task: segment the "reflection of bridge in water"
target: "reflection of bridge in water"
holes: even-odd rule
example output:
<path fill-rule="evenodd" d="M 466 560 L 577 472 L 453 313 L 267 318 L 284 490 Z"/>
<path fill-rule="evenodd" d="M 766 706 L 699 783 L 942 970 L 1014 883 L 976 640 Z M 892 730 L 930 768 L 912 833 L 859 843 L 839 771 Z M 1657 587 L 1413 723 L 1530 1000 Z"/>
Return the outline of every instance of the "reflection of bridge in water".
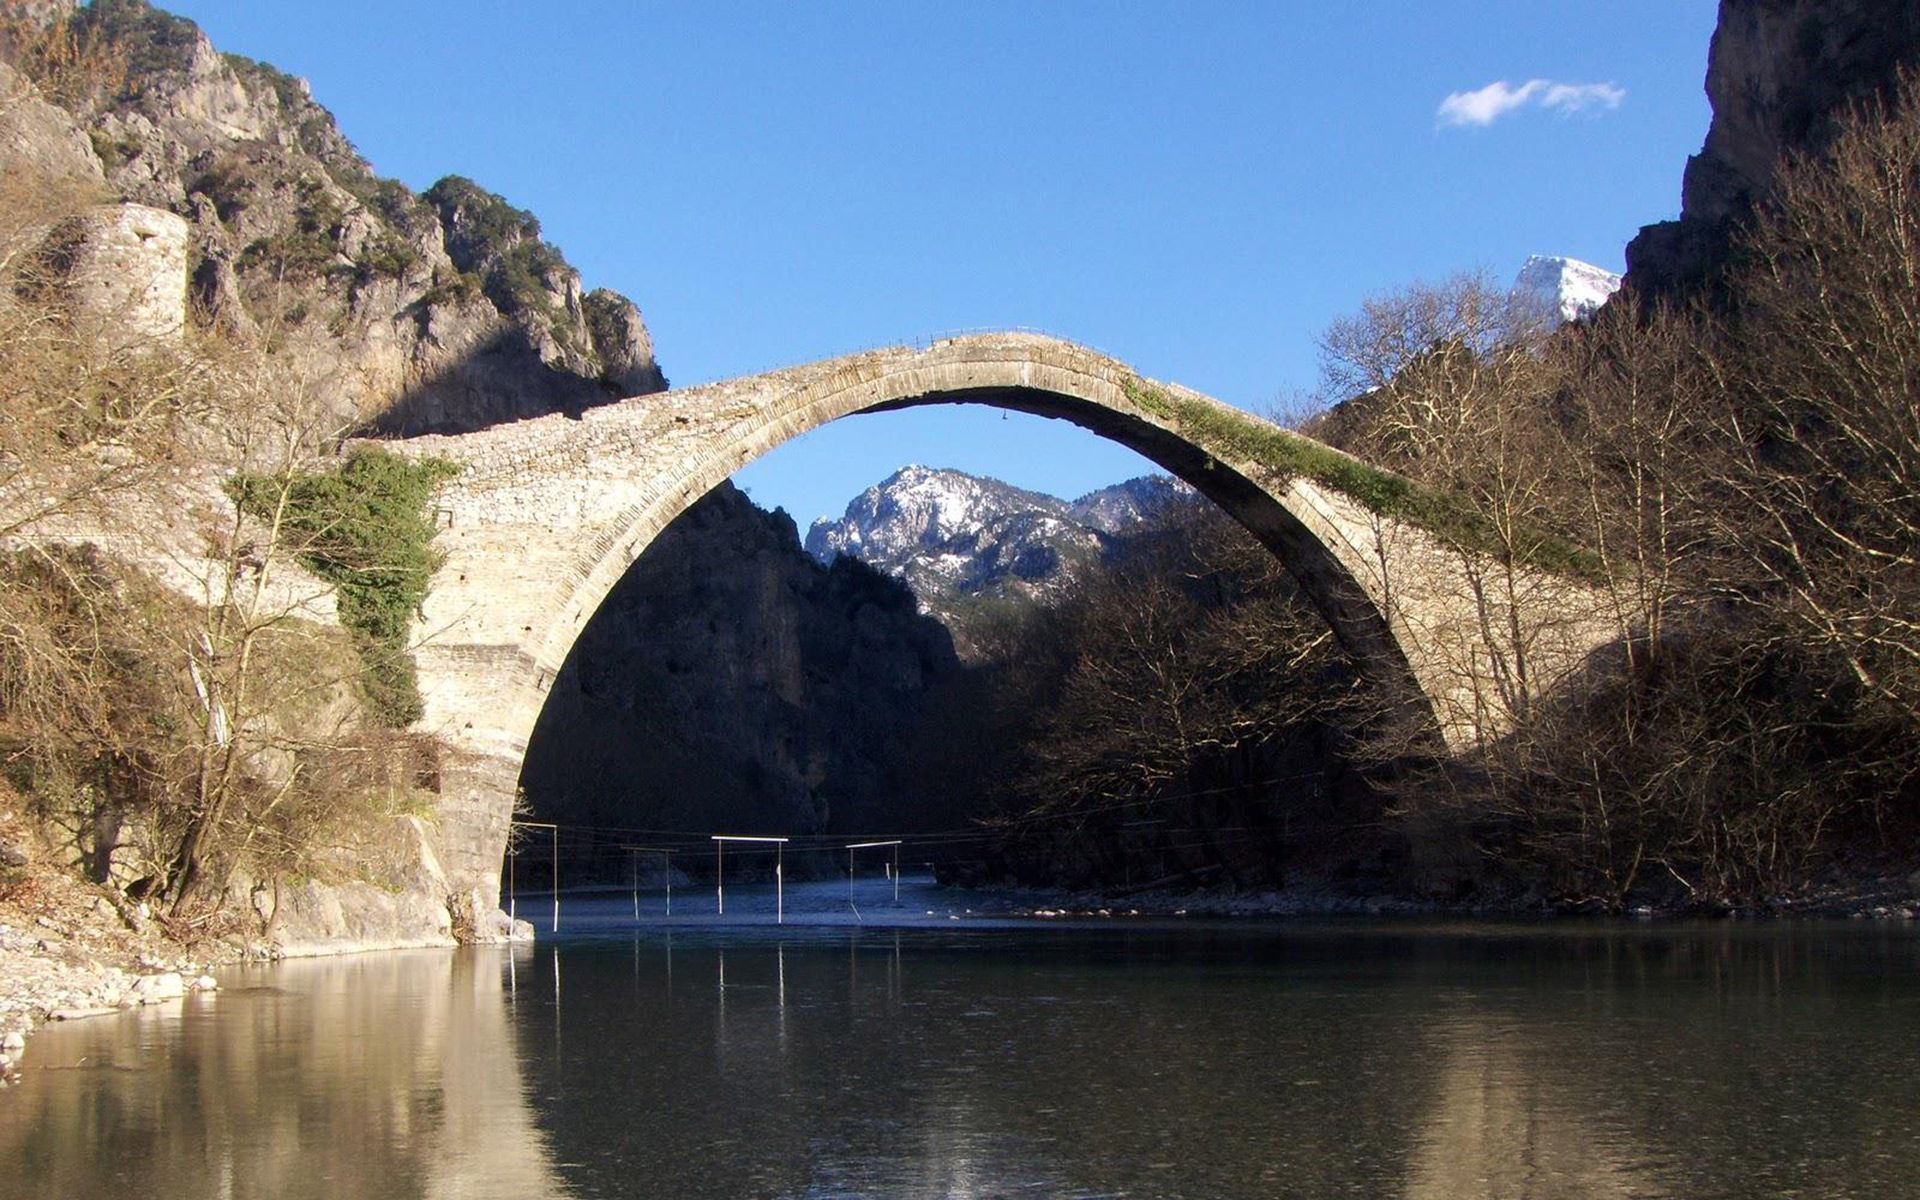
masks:
<path fill-rule="evenodd" d="M 1545 574 L 1518 575 L 1486 588 L 1479 559 L 1402 515 L 1433 507 L 1381 500 L 1415 495 L 1413 485 L 1193 391 L 1144 379 L 1122 363 L 1071 343 L 1029 334 L 984 334 L 937 341 L 925 349 L 887 349 L 606 405 L 574 418 L 555 415 L 456 436 L 427 436 L 382 444 L 405 455 L 446 457 L 463 468 L 436 496 L 445 564 L 433 580 L 416 653 L 427 707 L 423 726 L 448 738 L 461 754 L 442 776 L 441 827 L 448 875 L 473 904 L 492 907 L 511 800 L 525 749 L 548 688 L 578 636 L 616 581 L 675 516 L 750 460 L 815 427 L 852 414 L 944 403 L 983 404 L 1065 419 L 1141 453 L 1211 498 L 1277 555 L 1363 667 L 1398 682 L 1420 721 L 1456 749 L 1501 728 L 1515 700 L 1544 690 L 1580 663 L 1608 628 L 1590 619 L 1585 588 Z"/>
<path fill-rule="evenodd" d="M 1920 1155 L 1911 1127 L 1911 1065 L 1920 1031 L 1887 1016 L 1912 1004 L 1918 937 L 1905 925 L 1665 925 L 1338 921 L 1097 927 L 777 928 L 771 924 L 647 929 L 533 945 L 363 955 L 224 974 L 224 991 L 116 1017 L 53 1024 L 34 1037 L 23 1082 L 0 1102 L 0 1196 L 235 1195 L 367 1200 L 657 1196 L 710 1200 L 755 1196 L 1351 1196 L 1471 1200 L 1780 1195 L 1908 1197 Z"/>

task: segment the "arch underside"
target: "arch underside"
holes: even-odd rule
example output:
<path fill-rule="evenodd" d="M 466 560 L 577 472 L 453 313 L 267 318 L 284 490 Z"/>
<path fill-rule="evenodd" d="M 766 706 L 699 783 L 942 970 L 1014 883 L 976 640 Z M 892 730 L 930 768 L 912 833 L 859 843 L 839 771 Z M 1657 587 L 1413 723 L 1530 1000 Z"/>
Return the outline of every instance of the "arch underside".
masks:
<path fill-rule="evenodd" d="M 1327 522 L 1295 510 L 1300 502 L 1293 489 L 1264 487 L 1222 455 L 1124 401 L 1121 390 L 1106 378 L 1073 390 L 1030 383 L 991 383 L 913 391 L 873 386 L 883 378 L 760 424 L 749 417 L 719 432 L 708 452 L 690 460 L 687 471 L 621 517 L 622 532 L 599 539 L 603 545 L 547 632 L 535 657 L 541 691 L 556 676 L 573 643 L 618 578 L 672 520 L 746 463 L 817 427 L 846 417 L 946 404 L 982 405 L 1067 421 L 1136 452 L 1190 485 L 1221 508 L 1275 554 L 1348 651 L 1369 671 L 1390 680 L 1397 693 L 1412 698 L 1425 725 L 1438 729 L 1432 705 L 1418 703 L 1426 693 L 1389 619 L 1355 569 L 1356 547 L 1330 544 Z M 1096 399 L 1080 393 L 1088 389 L 1104 393 Z M 764 436 L 768 428 L 778 428 L 778 438 Z M 878 389 L 884 398 L 868 399 Z"/>

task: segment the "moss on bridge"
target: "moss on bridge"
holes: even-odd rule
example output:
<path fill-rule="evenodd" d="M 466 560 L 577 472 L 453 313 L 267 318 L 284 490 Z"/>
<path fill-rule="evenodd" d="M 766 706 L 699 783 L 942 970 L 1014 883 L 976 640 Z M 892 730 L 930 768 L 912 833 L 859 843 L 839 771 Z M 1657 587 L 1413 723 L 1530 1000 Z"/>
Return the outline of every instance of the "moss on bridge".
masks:
<path fill-rule="evenodd" d="M 1377 515 L 1403 520 L 1459 547 L 1496 556 L 1512 553 L 1523 565 L 1556 574 L 1595 579 L 1605 574 L 1600 556 L 1562 537 L 1523 526 L 1512 540 L 1501 535 L 1494 522 L 1464 497 L 1427 486 L 1399 474 L 1374 467 L 1326 445 L 1232 409 L 1195 398 L 1174 396 L 1135 375 L 1121 379 L 1121 390 L 1136 407 L 1174 426 L 1183 436 L 1212 454 L 1258 464 L 1283 479 L 1304 478 L 1345 496 Z"/>

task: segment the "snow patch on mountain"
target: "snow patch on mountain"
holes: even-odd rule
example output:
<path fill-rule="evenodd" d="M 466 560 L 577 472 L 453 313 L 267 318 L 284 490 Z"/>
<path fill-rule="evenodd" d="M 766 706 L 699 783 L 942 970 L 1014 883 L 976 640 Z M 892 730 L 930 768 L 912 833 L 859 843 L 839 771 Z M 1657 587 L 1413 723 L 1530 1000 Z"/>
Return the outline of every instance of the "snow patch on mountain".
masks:
<path fill-rule="evenodd" d="M 805 538 L 805 549 L 824 564 L 845 553 L 905 581 L 917 595 L 922 610 L 946 622 L 965 655 L 968 621 L 996 602 L 1046 603 L 1076 577 L 1083 566 L 1101 557 L 1114 539 L 1137 527 L 1191 489 L 1168 477 L 1146 476 L 1097 490 L 1071 502 L 956 470 L 911 464 L 853 499 L 841 519 L 816 519 Z"/>
<path fill-rule="evenodd" d="M 1542 314 L 1561 322 L 1589 319 L 1621 285 L 1621 276 L 1588 263 L 1566 257 L 1533 255 L 1529 257 L 1517 275 L 1510 290 L 1515 297 L 1530 305 L 1535 305 Z"/>

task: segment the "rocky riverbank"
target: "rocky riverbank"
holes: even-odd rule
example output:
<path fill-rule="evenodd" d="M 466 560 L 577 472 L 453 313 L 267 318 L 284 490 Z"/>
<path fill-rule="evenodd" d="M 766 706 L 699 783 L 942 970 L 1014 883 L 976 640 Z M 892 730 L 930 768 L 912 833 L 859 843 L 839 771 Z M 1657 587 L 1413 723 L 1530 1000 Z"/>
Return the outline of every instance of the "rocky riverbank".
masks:
<path fill-rule="evenodd" d="M 108 889 L 82 883 L 65 872 L 34 861 L 0 830 L 0 849 L 11 849 L 0 877 L 0 1086 L 13 1082 L 28 1036 L 44 1021 L 76 1019 L 178 1000 L 191 991 L 213 990 L 217 985 L 208 970 L 239 955 L 230 946 L 211 942 L 191 948 L 174 937 L 139 906 L 120 907 Z"/>

